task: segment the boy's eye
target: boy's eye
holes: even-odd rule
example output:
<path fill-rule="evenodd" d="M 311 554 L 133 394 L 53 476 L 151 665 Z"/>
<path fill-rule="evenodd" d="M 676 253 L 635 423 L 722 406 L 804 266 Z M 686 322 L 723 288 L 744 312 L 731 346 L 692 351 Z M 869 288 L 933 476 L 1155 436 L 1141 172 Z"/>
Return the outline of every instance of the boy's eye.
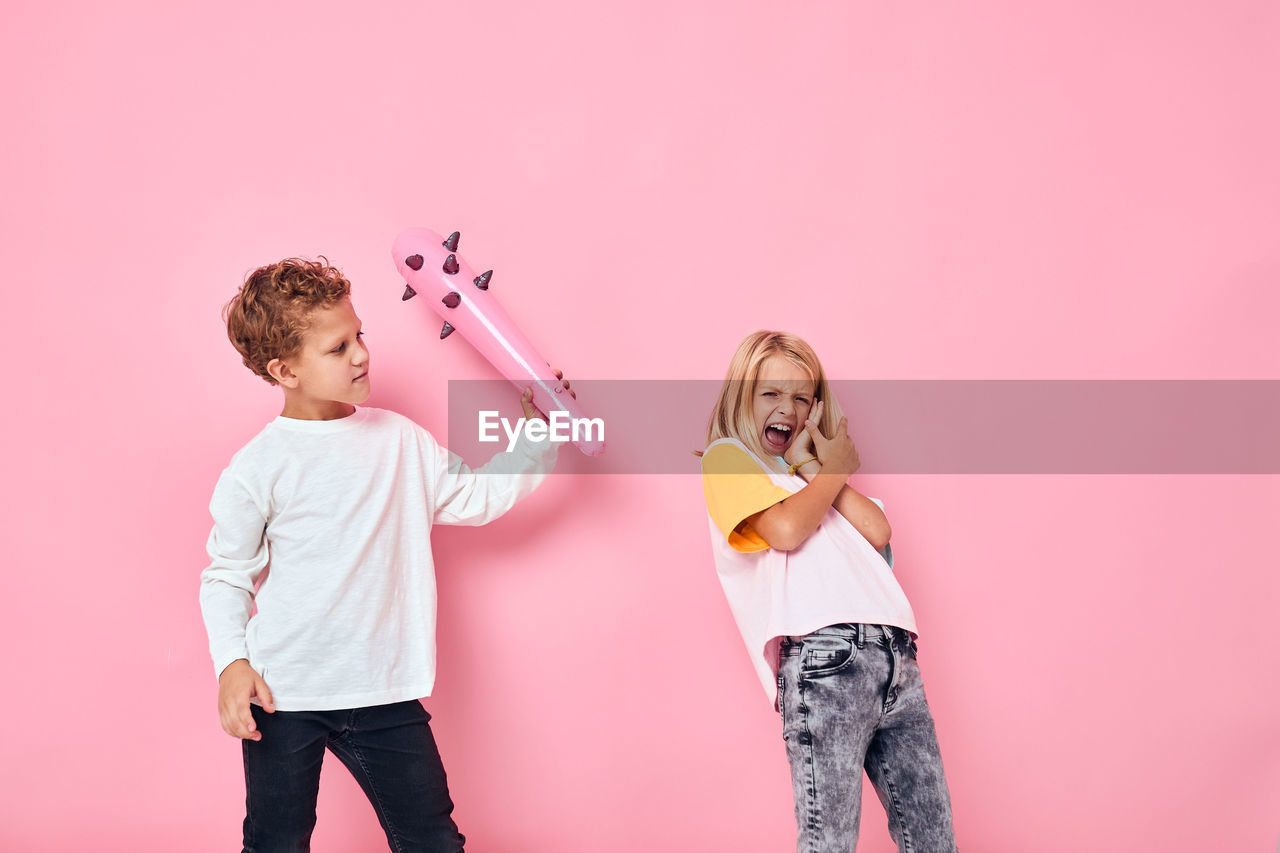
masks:
<path fill-rule="evenodd" d="M 331 354 L 341 354 L 345 349 L 347 344 L 344 342 L 335 348 L 330 351 Z M 364 332 L 361 331 L 356 333 L 356 338 L 359 339 L 364 336 Z"/>

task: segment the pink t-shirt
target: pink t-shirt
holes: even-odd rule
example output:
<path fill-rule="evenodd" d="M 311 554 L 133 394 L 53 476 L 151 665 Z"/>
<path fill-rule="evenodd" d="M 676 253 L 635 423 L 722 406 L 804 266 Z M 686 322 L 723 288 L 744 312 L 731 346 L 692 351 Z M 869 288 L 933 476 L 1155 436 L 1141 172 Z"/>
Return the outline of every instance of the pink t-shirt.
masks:
<path fill-rule="evenodd" d="M 878 552 L 835 508 L 829 508 L 816 530 L 797 548 L 787 552 L 772 548 L 744 520 L 801 490 L 807 483 L 802 477 L 774 470 L 735 438 L 713 441 L 702 457 L 703 483 L 717 572 L 732 612 L 767 694 L 776 704 L 779 639 L 785 636 L 802 636 L 828 625 L 843 623 L 885 624 L 916 632 L 912 609 L 891 570 L 891 551 Z"/>

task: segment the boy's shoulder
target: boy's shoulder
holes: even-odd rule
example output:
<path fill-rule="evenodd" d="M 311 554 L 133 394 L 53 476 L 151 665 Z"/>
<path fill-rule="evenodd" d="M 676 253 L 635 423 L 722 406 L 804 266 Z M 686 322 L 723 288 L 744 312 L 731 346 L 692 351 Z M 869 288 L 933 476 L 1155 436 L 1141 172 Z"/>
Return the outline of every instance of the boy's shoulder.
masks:
<path fill-rule="evenodd" d="M 232 455 L 227 466 L 228 471 L 235 471 L 255 467 L 265 457 L 272 455 L 274 444 L 278 434 L 275 428 L 275 421 L 270 421 L 261 428 L 258 432 L 236 451 Z"/>
<path fill-rule="evenodd" d="M 231 457 L 226 469 L 234 473 L 259 472 L 276 468 L 298 457 L 326 451 L 330 438 L 365 442 L 394 439 L 407 433 L 430 438 L 430 434 L 408 417 L 397 412 L 371 407 L 358 407 L 354 414 L 339 421 L 303 421 L 280 417 L 268 422 Z"/>

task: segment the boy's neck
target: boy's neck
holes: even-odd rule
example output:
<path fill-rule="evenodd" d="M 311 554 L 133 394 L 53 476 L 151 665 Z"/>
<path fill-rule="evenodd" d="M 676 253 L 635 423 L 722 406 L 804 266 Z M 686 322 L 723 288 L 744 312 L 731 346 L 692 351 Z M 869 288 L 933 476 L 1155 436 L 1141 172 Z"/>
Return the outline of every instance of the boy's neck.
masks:
<path fill-rule="evenodd" d="M 286 388 L 285 397 L 285 404 L 280 416 L 300 420 L 331 420 L 345 418 L 355 413 L 356 407 L 351 404 L 338 401 L 312 399 L 289 393 Z"/>

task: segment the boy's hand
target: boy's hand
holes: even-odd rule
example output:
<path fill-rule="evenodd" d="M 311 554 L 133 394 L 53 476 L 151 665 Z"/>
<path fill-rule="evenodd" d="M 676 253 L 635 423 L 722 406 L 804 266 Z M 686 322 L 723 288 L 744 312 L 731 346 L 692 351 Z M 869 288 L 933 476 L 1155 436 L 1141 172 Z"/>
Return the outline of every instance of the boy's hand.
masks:
<path fill-rule="evenodd" d="M 860 460 L 852 440 L 847 433 L 848 417 L 842 417 L 831 438 L 823 436 L 816 422 L 811 419 L 806 421 L 805 428 L 811 436 L 823 474 L 840 474 L 846 479 L 860 468 Z"/>
<path fill-rule="evenodd" d="M 230 736 L 260 742 L 262 735 L 256 728 L 250 709 L 249 698 L 257 697 L 267 713 L 275 713 L 271 693 L 265 682 L 245 659 L 238 659 L 226 667 L 219 677 L 219 694 L 218 703 L 220 719 L 223 728 Z"/>
<path fill-rule="evenodd" d="M 531 419 L 541 419 L 545 421 L 549 421 L 548 417 L 533 405 L 532 400 L 532 389 L 527 387 L 521 398 L 521 402 L 526 418 Z M 563 387 L 568 390 L 571 396 L 576 400 L 576 392 L 571 390 L 569 381 L 563 379 L 563 375 L 561 371 L 553 368 L 553 373 L 557 378 L 562 380 Z"/>

